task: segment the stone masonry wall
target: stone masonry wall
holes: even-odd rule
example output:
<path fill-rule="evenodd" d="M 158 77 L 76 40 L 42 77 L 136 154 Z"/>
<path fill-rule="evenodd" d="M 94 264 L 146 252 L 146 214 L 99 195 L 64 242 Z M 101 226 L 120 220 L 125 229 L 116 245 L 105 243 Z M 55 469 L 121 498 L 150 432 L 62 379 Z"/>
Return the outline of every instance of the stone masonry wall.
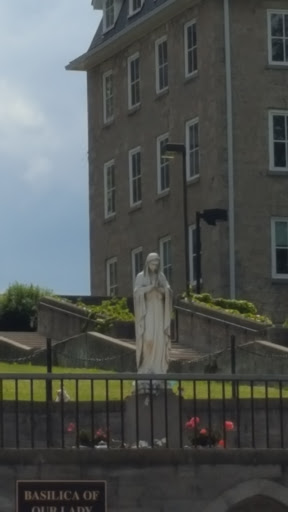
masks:
<path fill-rule="evenodd" d="M 166 451 L 158 450 L 107 451 L 73 450 L 2 450 L 0 460 L 0 507 L 3 512 L 15 512 L 16 504 L 15 489 L 17 480 L 105 480 L 107 484 L 107 503 L 109 512 L 175 512 L 179 510 L 186 512 L 232 512 L 232 507 L 256 496 L 262 496 L 262 510 L 271 512 L 278 510 L 285 511 L 288 503 L 288 460 L 286 452 L 275 450 L 268 451 L 214 450 L 207 450 Z M 272 502 L 279 508 L 263 508 Z"/>

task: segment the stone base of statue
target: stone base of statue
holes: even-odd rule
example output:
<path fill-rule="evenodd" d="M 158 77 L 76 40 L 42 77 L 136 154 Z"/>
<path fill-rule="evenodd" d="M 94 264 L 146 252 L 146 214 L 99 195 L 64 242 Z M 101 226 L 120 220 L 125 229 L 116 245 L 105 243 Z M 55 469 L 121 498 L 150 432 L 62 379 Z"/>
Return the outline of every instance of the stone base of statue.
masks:
<path fill-rule="evenodd" d="M 184 423 L 183 415 L 181 411 L 181 418 L 179 418 L 179 413 L 182 409 L 179 397 L 170 389 L 161 389 L 161 385 L 156 387 L 156 381 L 153 382 L 153 388 L 145 381 L 138 381 L 137 389 L 137 393 L 135 392 L 125 400 L 124 425 L 124 439 L 126 444 L 133 447 L 159 447 L 179 448 L 181 445 L 181 433 Z"/>

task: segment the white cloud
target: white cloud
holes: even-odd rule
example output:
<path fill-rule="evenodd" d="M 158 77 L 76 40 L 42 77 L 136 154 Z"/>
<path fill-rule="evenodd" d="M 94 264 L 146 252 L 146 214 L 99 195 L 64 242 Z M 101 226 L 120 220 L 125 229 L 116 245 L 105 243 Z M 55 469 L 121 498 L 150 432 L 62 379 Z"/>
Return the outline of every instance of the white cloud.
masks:
<path fill-rule="evenodd" d="M 44 125 L 45 121 L 45 118 L 40 108 L 35 103 L 13 84 L 4 79 L 0 79 L 0 95 L 1 99 L 0 106 L 0 126 L 6 130 L 12 127 L 17 129 L 18 127 L 23 128 L 38 128 Z"/>

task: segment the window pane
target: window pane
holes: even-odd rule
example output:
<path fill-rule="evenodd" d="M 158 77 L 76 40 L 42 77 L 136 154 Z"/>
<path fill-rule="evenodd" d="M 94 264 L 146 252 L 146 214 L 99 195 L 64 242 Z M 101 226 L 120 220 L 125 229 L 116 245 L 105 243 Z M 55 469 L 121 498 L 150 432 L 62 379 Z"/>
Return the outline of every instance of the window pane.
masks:
<path fill-rule="evenodd" d="M 276 247 L 288 247 L 288 234 L 287 227 L 288 227 L 286 222 L 277 221 L 275 224 L 275 231 Z"/>
<path fill-rule="evenodd" d="M 283 36 L 283 18 L 282 14 L 276 14 L 276 13 L 271 15 L 271 32 L 272 36 L 276 37 Z"/>
<path fill-rule="evenodd" d="M 286 249 L 276 249 L 276 270 L 277 274 L 288 274 L 288 250 Z"/>
<path fill-rule="evenodd" d="M 186 49 L 191 49 L 193 45 L 193 39 L 192 26 L 189 26 L 187 29 L 187 46 L 188 48 Z"/>
<path fill-rule="evenodd" d="M 286 14 L 284 18 L 285 28 L 285 37 L 288 37 L 288 14 Z"/>
<path fill-rule="evenodd" d="M 286 143 L 284 142 L 278 142 L 274 143 L 274 166 L 277 167 L 283 167 L 283 168 L 287 167 L 286 147 Z"/>
<path fill-rule="evenodd" d="M 273 130 L 274 140 L 284 140 L 286 139 L 285 134 L 286 136 L 285 129 L 285 116 L 283 115 L 274 115 L 273 118 Z"/>
<path fill-rule="evenodd" d="M 196 27 L 196 23 L 194 23 L 192 27 L 192 42 L 194 48 L 197 44 L 197 36 Z"/>
<path fill-rule="evenodd" d="M 278 62 L 283 62 L 284 60 L 284 48 L 283 39 L 272 39 L 272 57 L 273 61 Z"/>

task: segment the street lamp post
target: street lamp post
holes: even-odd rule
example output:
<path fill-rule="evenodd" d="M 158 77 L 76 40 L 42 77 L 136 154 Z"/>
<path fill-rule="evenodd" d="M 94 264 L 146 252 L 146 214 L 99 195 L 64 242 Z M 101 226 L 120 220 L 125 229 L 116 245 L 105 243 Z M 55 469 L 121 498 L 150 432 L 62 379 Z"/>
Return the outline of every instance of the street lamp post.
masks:
<path fill-rule="evenodd" d="M 184 232 L 184 243 L 185 265 L 185 272 L 186 292 L 188 298 L 190 294 L 190 283 L 189 260 L 189 252 L 188 229 L 188 214 L 187 203 L 188 205 L 187 197 L 186 174 L 186 149 L 185 144 L 177 143 L 167 143 L 164 149 L 164 153 L 166 157 L 170 158 L 174 158 L 178 154 L 182 154 L 182 175 L 183 197 L 183 210 Z"/>

